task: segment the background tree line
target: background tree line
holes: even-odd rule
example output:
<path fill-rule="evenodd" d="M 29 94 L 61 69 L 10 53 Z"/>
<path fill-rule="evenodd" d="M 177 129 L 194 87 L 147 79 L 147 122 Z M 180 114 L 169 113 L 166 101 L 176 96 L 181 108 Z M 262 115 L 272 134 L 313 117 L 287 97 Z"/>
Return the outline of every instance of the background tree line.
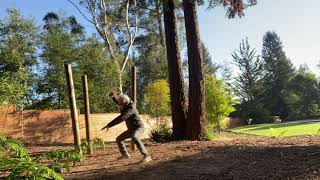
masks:
<path fill-rule="evenodd" d="M 243 40 L 240 44 L 239 49 L 234 51 L 232 55 L 234 64 L 237 66 L 240 71 L 235 79 L 234 88 L 241 102 L 236 107 L 237 111 L 232 115 L 242 117 L 247 119 L 252 118 L 254 123 L 270 122 L 270 116 L 279 116 L 283 118 L 298 116 L 306 116 L 319 115 L 320 111 L 319 105 L 320 82 L 316 75 L 310 71 L 306 65 L 301 65 L 297 70 L 293 65 L 291 61 L 286 55 L 283 49 L 283 46 L 279 36 L 273 31 L 267 31 L 263 38 L 263 45 L 261 55 L 259 55 L 255 49 L 250 47 L 248 39 Z"/>

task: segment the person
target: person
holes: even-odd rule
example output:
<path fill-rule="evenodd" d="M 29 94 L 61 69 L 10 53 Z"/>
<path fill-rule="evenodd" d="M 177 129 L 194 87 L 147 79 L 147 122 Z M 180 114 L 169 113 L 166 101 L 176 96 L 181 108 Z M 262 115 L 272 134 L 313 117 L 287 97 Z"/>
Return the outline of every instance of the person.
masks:
<path fill-rule="evenodd" d="M 144 126 L 142 122 L 138 111 L 136 108 L 136 104 L 126 95 L 125 94 L 119 95 L 112 91 L 109 95 L 113 100 L 119 106 L 121 110 L 121 114 L 109 123 L 104 127 L 101 130 L 107 129 L 107 131 L 112 127 L 124 121 L 125 121 L 127 128 L 127 130 L 119 135 L 116 139 L 117 144 L 120 152 L 122 156 L 118 159 L 127 159 L 131 158 L 125 146 L 124 141 L 126 139 L 131 138 L 133 141 L 137 146 L 139 150 L 144 157 L 142 161 L 143 162 L 148 162 L 152 160 L 152 159 L 147 150 L 142 142 L 139 137 L 143 132 L 144 130 Z"/>

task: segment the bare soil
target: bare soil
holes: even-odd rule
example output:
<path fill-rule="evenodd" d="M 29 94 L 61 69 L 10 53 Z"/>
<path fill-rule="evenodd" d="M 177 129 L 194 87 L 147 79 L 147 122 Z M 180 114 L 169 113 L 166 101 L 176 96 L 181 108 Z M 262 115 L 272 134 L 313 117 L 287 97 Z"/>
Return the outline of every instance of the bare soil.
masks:
<path fill-rule="evenodd" d="M 171 179 L 173 180 L 184 179 L 260 179 L 320 179 L 320 136 L 309 136 L 285 138 L 280 140 L 273 138 L 227 134 L 227 138 L 214 141 L 181 141 L 165 143 L 157 143 L 150 141 L 145 141 L 146 146 L 153 158 L 153 161 L 144 164 L 140 163 L 142 156 L 137 149 L 133 153 L 130 149 L 131 159 L 127 160 L 117 160 L 120 155 L 115 143 L 108 144 L 106 150 L 96 150 L 93 155 L 88 155 L 85 160 L 72 169 L 69 173 L 63 174 L 65 179 L 109 179 L 113 180 L 124 179 L 149 179 L 153 180 L 164 179 Z M 28 149 L 33 153 L 54 149 L 59 147 L 45 146 L 29 146 Z"/>

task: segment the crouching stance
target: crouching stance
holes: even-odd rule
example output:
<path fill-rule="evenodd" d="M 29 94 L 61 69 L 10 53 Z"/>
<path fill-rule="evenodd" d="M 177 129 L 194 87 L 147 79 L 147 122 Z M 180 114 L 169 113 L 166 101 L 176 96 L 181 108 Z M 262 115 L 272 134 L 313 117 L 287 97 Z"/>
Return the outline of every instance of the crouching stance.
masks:
<path fill-rule="evenodd" d="M 122 155 L 120 159 L 127 159 L 131 158 L 127 150 L 123 141 L 126 139 L 131 138 L 133 141 L 137 146 L 139 150 L 144 156 L 144 158 L 142 162 L 148 162 L 152 160 L 150 155 L 149 155 L 147 150 L 142 142 L 139 137 L 143 133 L 144 129 L 144 126 L 142 122 L 138 111 L 136 108 L 136 104 L 130 100 L 130 98 L 126 95 L 117 95 L 113 92 L 111 92 L 108 96 L 112 97 L 113 101 L 119 105 L 121 110 L 121 114 L 104 127 L 102 130 L 106 128 L 108 129 L 124 121 L 125 121 L 127 127 L 127 131 L 124 132 L 117 137 L 116 140 L 119 150 Z"/>

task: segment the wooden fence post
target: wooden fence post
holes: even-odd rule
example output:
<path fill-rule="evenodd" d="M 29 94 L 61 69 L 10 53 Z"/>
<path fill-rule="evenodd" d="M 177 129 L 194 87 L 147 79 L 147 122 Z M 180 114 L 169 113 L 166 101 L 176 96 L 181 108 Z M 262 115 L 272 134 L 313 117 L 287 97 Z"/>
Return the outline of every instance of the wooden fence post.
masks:
<path fill-rule="evenodd" d="M 78 114 L 76 106 L 76 102 L 74 89 L 74 85 L 73 81 L 71 65 L 69 64 L 65 64 L 65 69 L 67 84 L 69 98 L 69 102 L 72 120 L 72 127 L 73 131 L 74 141 L 75 148 L 82 152 L 80 147 L 81 143 L 79 128 Z"/>
<path fill-rule="evenodd" d="M 89 99 L 88 86 L 87 79 L 87 75 L 83 75 L 82 78 L 83 93 L 84 107 L 85 117 L 86 135 L 86 140 L 88 144 L 88 152 L 89 154 L 93 154 L 92 144 L 91 140 L 91 136 L 90 129 L 91 131 L 90 124 L 90 114 Z"/>
<path fill-rule="evenodd" d="M 24 137 L 24 117 L 23 112 L 23 108 L 22 106 L 21 115 L 21 138 L 23 141 Z"/>
<path fill-rule="evenodd" d="M 132 66 L 131 69 L 131 96 L 132 96 L 131 98 L 133 102 L 137 103 L 136 96 L 136 88 L 137 90 L 136 83 L 136 66 Z M 131 150 L 134 151 L 135 149 L 135 145 L 132 139 L 131 142 Z"/>

